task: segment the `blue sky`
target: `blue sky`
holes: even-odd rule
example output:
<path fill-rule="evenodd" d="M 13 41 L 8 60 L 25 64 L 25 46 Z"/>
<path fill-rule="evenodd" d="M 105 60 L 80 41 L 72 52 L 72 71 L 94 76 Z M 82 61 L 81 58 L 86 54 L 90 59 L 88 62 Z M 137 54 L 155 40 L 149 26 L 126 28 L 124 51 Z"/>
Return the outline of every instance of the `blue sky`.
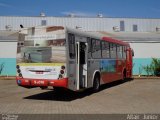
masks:
<path fill-rule="evenodd" d="M 71 13 L 75 14 L 79 16 L 86 16 L 93 17 L 100 13 L 101 15 L 102 13 L 104 17 L 128 17 L 149 18 L 160 18 L 160 0 L 0 0 L 0 16 L 37 16 L 41 13 L 39 12 L 43 12 L 48 16 L 65 16 Z"/>

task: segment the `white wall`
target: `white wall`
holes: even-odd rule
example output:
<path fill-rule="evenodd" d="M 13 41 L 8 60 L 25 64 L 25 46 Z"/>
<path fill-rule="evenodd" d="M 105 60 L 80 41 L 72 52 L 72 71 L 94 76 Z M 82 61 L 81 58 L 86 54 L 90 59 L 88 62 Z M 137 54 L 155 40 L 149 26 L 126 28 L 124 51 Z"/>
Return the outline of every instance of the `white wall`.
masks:
<path fill-rule="evenodd" d="M 17 44 L 17 42 L 1 42 L 0 40 L 0 58 L 16 58 Z"/>
<path fill-rule="evenodd" d="M 160 43 L 132 43 L 131 46 L 133 49 L 135 54 L 134 58 L 153 58 L 151 57 L 156 58 L 160 58 Z"/>

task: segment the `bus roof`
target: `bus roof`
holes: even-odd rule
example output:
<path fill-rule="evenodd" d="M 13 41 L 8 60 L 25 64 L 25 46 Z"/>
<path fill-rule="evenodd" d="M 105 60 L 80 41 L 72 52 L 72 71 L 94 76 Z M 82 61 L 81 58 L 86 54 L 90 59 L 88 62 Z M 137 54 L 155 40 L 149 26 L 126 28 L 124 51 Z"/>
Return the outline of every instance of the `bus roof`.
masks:
<path fill-rule="evenodd" d="M 102 40 L 109 42 L 110 42 L 122 45 L 126 46 L 130 46 L 129 43 L 125 42 L 124 42 L 121 40 L 117 40 L 110 37 L 102 37 Z"/>
<path fill-rule="evenodd" d="M 35 27 L 34 31 L 35 29 L 37 33 L 35 34 L 45 34 L 49 33 L 50 36 L 51 32 L 54 34 L 58 34 L 59 37 L 62 38 L 64 37 L 65 39 L 65 32 L 76 34 L 80 36 L 83 36 L 97 39 L 102 40 L 103 40 L 114 43 L 123 45 L 128 46 L 129 46 L 129 43 L 125 42 L 121 40 L 117 40 L 116 35 L 113 33 L 104 32 L 100 31 L 95 32 L 91 31 L 90 32 L 88 31 L 84 31 L 79 29 L 75 29 L 64 26 L 35 26 L 34 29 Z M 22 32 L 19 33 L 28 34 L 28 31 L 26 28 L 20 31 Z M 32 29 L 34 27 L 30 27 L 30 28 L 27 29 Z M 62 35 L 63 33 L 64 35 L 64 36 Z"/>
<path fill-rule="evenodd" d="M 102 32 L 88 32 L 80 30 L 69 28 L 67 27 L 66 29 L 70 32 L 74 33 L 78 35 L 83 35 L 84 36 L 93 38 L 103 40 L 114 43 L 126 46 L 130 46 L 129 43 L 125 42 L 121 40 L 118 40 L 111 37 L 114 36 L 114 34 L 108 34 L 110 33 L 106 34 L 106 31 L 104 35 Z"/>

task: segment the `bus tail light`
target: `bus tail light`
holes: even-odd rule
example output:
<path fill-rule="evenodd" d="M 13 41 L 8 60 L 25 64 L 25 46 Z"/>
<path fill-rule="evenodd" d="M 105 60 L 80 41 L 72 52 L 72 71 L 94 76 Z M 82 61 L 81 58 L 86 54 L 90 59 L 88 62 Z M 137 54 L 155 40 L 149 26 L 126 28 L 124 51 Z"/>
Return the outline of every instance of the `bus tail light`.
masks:
<path fill-rule="evenodd" d="M 19 69 L 16 71 L 19 73 L 21 73 L 21 70 Z"/>
<path fill-rule="evenodd" d="M 65 65 L 61 66 L 61 69 L 59 74 L 59 78 L 57 79 L 61 79 L 64 78 L 65 70 L 65 66 L 63 66 Z"/>
<path fill-rule="evenodd" d="M 65 68 L 65 66 L 61 66 L 61 69 L 64 70 Z"/>
<path fill-rule="evenodd" d="M 22 75 L 23 74 L 19 73 L 19 77 L 22 77 Z"/>
<path fill-rule="evenodd" d="M 61 70 L 60 73 L 63 74 L 64 74 L 64 70 Z"/>
<path fill-rule="evenodd" d="M 18 65 L 15 67 L 18 69 L 21 67 Z"/>
<path fill-rule="evenodd" d="M 63 75 L 59 74 L 59 78 L 58 79 L 64 78 L 63 77 Z"/>
<path fill-rule="evenodd" d="M 21 72 L 20 67 L 18 64 L 16 67 L 17 68 L 17 72 L 19 75 L 19 77 L 23 77 Z"/>

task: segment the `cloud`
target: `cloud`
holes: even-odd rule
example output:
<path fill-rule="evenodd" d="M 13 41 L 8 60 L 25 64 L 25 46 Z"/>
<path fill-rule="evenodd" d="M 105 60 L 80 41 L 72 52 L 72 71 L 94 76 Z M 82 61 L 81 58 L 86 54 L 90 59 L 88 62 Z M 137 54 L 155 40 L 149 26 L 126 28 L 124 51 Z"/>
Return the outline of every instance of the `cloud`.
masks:
<path fill-rule="evenodd" d="M 0 6 L 3 7 L 13 7 L 11 5 L 3 3 L 0 3 Z"/>
<path fill-rule="evenodd" d="M 60 13 L 66 16 L 73 15 L 73 16 L 82 17 L 94 17 L 98 15 L 97 13 L 84 12 L 76 11 L 67 12 L 65 11 L 66 12 L 62 12 Z"/>
<path fill-rule="evenodd" d="M 152 11 L 160 13 L 160 9 L 158 8 L 151 8 Z"/>

